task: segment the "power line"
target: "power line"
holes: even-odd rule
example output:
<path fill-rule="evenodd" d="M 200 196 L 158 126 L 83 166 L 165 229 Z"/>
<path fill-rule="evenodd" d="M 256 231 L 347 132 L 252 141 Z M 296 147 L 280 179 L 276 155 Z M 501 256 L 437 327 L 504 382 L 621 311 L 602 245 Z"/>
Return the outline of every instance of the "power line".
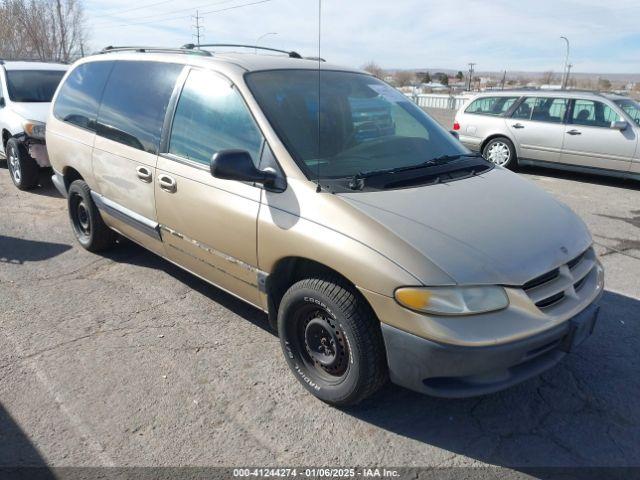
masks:
<path fill-rule="evenodd" d="M 167 21 L 182 19 L 188 19 L 192 17 L 189 15 L 181 15 L 179 16 L 171 17 L 142 22 L 124 23 L 124 24 L 95 27 L 95 29 L 113 28 L 142 25 L 150 24 Z M 248 3 L 222 9 L 214 10 L 200 13 L 201 16 L 207 15 L 212 13 L 216 13 L 239 8 L 271 2 L 273 0 L 262 0 L 256 2 Z"/>
<path fill-rule="evenodd" d="M 143 17 L 136 17 L 136 21 L 150 18 L 159 17 L 170 15 L 181 12 L 193 11 L 194 7 L 196 9 L 214 6 L 226 3 L 237 1 L 238 0 L 221 0 L 223 1 L 210 2 L 187 8 L 182 8 L 165 12 L 142 16 Z M 123 20 L 117 19 L 115 20 L 111 20 L 96 24 L 93 28 L 98 27 L 113 26 L 112 23 L 117 22 Z"/>
<path fill-rule="evenodd" d="M 152 4 L 147 4 L 140 6 L 126 9 L 122 10 L 116 10 L 104 12 L 104 14 L 109 15 L 119 14 L 138 10 L 151 7 L 168 3 L 169 3 L 175 0 L 163 0 L 163 1 L 151 3 Z"/>

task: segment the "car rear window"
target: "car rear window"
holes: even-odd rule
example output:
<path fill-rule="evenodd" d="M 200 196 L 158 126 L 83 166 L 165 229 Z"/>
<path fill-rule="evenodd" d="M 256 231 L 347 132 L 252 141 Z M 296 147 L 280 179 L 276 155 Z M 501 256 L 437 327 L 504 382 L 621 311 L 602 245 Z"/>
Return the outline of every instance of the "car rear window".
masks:
<path fill-rule="evenodd" d="M 467 113 L 498 116 L 503 114 L 508 111 L 518 98 L 519 97 L 504 97 L 484 97 L 476 99 L 469 105 L 465 111 Z"/>
<path fill-rule="evenodd" d="M 7 88 L 9 97 L 12 101 L 20 103 L 47 103 L 51 101 L 57 87 L 66 72 L 62 70 L 10 70 L 6 72 L 7 78 Z"/>

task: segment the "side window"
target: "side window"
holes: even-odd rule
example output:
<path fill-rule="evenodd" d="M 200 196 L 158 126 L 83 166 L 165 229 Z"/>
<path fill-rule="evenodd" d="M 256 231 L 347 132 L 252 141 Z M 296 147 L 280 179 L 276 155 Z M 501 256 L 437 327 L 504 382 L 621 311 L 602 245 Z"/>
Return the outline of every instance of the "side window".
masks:
<path fill-rule="evenodd" d="M 551 123 L 562 123 L 564 120 L 569 100 L 565 99 L 541 97 L 528 97 L 518 106 L 512 117 L 513 119 L 530 120 Z"/>
<path fill-rule="evenodd" d="M 572 123 L 578 125 L 609 128 L 611 122 L 620 120 L 619 115 L 611 108 L 603 103 L 590 100 L 576 100 L 574 104 L 572 118 Z"/>
<path fill-rule="evenodd" d="M 97 134 L 105 138 L 154 154 L 158 152 L 162 128 L 167 107 L 178 76 L 183 69 L 183 65 L 153 62 L 116 61 L 105 89 L 98 117 Z"/>
<path fill-rule="evenodd" d="M 227 149 L 239 149 L 248 151 L 256 164 L 260 161 L 260 151 L 262 143 L 262 137 L 240 94 L 229 82 L 212 72 L 192 70 L 187 78 L 175 112 L 170 140 L 169 153 L 208 165 L 215 152 Z"/>
<path fill-rule="evenodd" d="M 477 114 L 498 116 L 503 114 L 508 111 L 510 107 L 514 104 L 518 97 L 486 97 L 477 99 L 470 104 L 465 111 L 465 113 L 470 113 Z"/>
<path fill-rule="evenodd" d="M 80 65 L 71 72 L 61 87 L 53 108 L 53 114 L 58 119 L 92 131 L 96 131 L 96 119 L 98 108 L 105 84 L 113 66 L 113 61 L 87 63 Z"/>
<path fill-rule="evenodd" d="M 512 114 L 512 118 L 517 119 L 526 120 L 530 120 L 533 111 L 536 105 L 537 99 L 533 97 L 529 97 L 524 100 L 516 109 L 514 113 Z"/>

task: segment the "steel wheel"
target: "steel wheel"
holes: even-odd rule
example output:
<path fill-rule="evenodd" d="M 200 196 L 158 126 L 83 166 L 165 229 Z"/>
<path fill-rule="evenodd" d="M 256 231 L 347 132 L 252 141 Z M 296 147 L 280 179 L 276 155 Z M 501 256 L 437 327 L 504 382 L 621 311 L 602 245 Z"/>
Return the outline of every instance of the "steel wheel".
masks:
<path fill-rule="evenodd" d="M 493 163 L 500 166 L 504 166 L 508 164 L 511 159 L 511 151 L 508 145 L 501 141 L 497 141 L 492 143 L 487 150 L 486 158 Z"/>
<path fill-rule="evenodd" d="M 7 154 L 7 162 L 10 173 L 11 174 L 16 185 L 20 185 L 22 176 L 21 174 L 20 161 L 18 152 L 13 146 L 9 146 Z"/>
<path fill-rule="evenodd" d="M 82 238 L 88 239 L 91 235 L 91 220 L 90 215 L 84 200 L 81 196 L 74 192 L 69 199 L 70 211 L 69 209 L 70 215 L 75 232 L 79 239 Z"/>

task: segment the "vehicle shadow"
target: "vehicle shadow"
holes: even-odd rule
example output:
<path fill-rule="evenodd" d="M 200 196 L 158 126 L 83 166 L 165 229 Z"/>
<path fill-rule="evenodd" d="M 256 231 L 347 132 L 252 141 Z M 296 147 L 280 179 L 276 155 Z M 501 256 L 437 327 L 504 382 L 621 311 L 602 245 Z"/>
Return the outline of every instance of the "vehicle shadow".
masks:
<path fill-rule="evenodd" d="M 34 262 L 47 260 L 63 253 L 72 248 L 71 245 L 22 239 L 3 235 L 0 235 L 0 263 L 5 263 L 22 264 L 26 262 Z"/>
<path fill-rule="evenodd" d="M 527 469 L 545 467 L 640 466 L 640 378 L 638 374 L 640 342 L 640 301 L 612 292 L 604 292 L 600 317 L 594 333 L 576 352 L 569 355 L 558 365 L 541 376 L 502 392 L 470 399 L 455 400 L 431 398 L 390 385 L 364 403 L 345 412 L 361 420 L 394 433 L 493 465 L 519 469 L 526 473 Z"/>
<path fill-rule="evenodd" d="M 0 478 L 5 479 L 22 479 L 47 480 L 56 478 L 52 471 L 48 468 L 46 462 L 38 450 L 29 439 L 27 435 L 0 403 Z"/>
<path fill-rule="evenodd" d="M 274 335 L 276 334 L 269 326 L 267 315 L 258 309 L 193 275 L 131 241 L 121 238 L 117 247 L 101 254 L 106 258 L 119 263 L 125 263 L 138 266 L 160 270 L 170 275 L 180 282 L 253 324 L 258 327 Z"/>
<path fill-rule="evenodd" d="M 595 174 L 567 171 L 556 169 L 550 169 L 532 166 L 519 166 L 516 173 L 519 173 L 575 181 L 575 182 L 592 184 L 611 187 L 622 188 L 630 190 L 640 190 L 640 181 L 629 179 L 610 177 Z"/>

